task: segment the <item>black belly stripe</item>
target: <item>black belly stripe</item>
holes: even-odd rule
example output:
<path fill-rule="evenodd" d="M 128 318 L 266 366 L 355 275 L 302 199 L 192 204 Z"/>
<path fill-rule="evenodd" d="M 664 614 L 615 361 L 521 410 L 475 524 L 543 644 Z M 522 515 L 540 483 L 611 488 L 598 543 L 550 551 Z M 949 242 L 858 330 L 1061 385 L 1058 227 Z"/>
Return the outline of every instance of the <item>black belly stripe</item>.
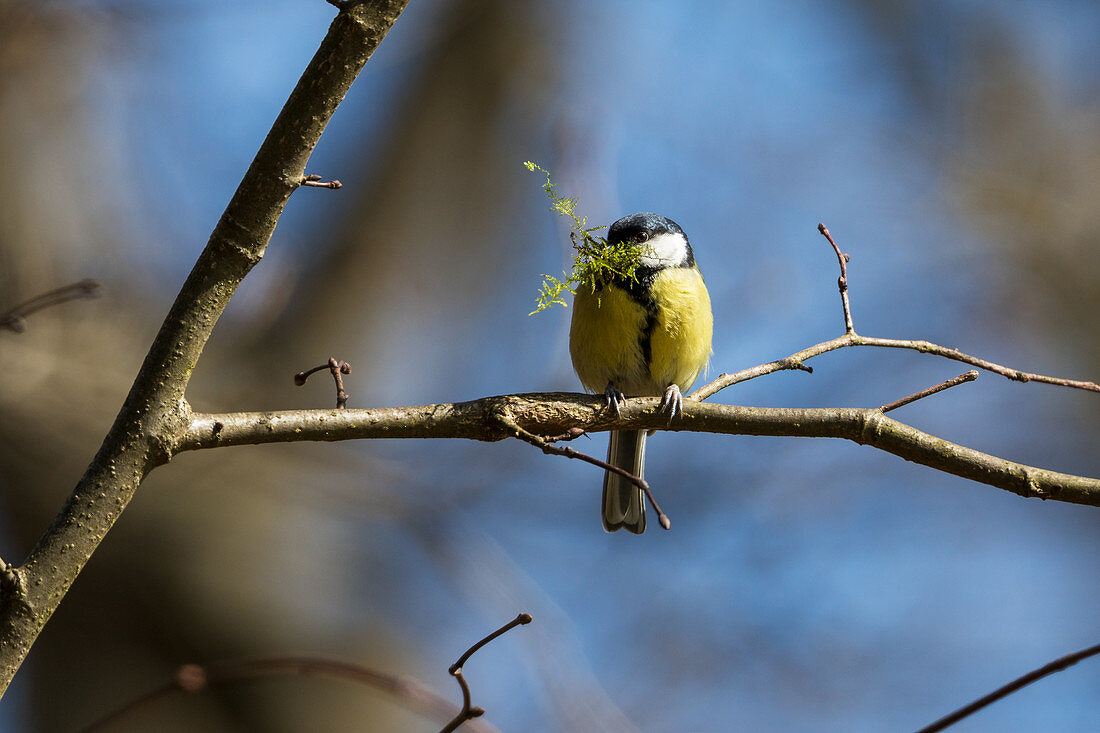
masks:
<path fill-rule="evenodd" d="M 658 325 L 658 306 L 652 295 L 652 288 L 656 275 L 667 266 L 657 267 L 647 266 L 639 264 L 632 278 L 612 277 L 602 283 L 597 284 L 597 291 L 605 285 L 616 287 L 627 293 L 631 299 L 643 308 L 647 316 L 638 340 L 639 350 L 643 359 L 645 370 L 652 378 L 651 366 L 652 362 L 652 337 Z M 671 267 L 681 268 L 694 268 L 695 262 L 693 252 L 685 237 L 686 251 L 684 261 Z"/>
<path fill-rule="evenodd" d="M 639 348 L 647 373 L 652 362 L 652 336 L 658 324 L 658 307 L 652 295 L 652 285 L 661 268 L 640 267 L 635 270 L 635 280 L 626 280 L 616 279 L 609 283 L 627 293 L 631 298 L 645 310 L 646 319 L 638 340 Z"/>
<path fill-rule="evenodd" d="M 641 334 L 639 337 L 639 344 L 645 366 L 648 373 L 652 361 L 652 335 L 657 325 L 657 312 L 655 303 L 649 301 L 652 307 L 648 307 L 646 313 L 647 317 Z"/>

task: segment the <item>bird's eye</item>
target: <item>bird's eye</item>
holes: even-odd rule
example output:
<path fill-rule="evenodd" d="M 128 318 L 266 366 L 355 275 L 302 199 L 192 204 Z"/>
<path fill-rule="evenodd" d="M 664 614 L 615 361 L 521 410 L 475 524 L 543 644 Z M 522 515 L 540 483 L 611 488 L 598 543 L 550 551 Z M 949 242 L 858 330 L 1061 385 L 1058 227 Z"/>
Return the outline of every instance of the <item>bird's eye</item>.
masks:
<path fill-rule="evenodd" d="M 649 232 L 641 231 L 636 236 L 636 241 L 639 243 L 646 242 L 650 237 Z"/>

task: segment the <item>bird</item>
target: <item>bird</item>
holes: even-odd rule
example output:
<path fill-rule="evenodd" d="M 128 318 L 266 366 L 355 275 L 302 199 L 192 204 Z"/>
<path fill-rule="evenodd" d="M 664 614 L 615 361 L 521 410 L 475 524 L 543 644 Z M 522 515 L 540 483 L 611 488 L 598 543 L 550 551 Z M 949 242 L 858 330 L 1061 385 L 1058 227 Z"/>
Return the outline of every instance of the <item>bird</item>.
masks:
<path fill-rule="evenodd" d="M 671 219 L 651 212 L 641 212 L 622 217 L 609 226 L 607 241 L 609 248 L 628 241 L 639 248 L 632 278 L 617 274 L 599 277 L 593 285 L 581 284 L 575 291 L 569 338 L 571 360 L 578 378 L 588 391 L 606 396 L 606 407 L 616 414 L 629 397 L 662 396 L 661 408 L 669 413 L 669 423 L 682 411 L 683 396 L 704 370 L 712 352 L 713 317 L 709 295 L 684 229 Z M 623 529 L 636 534 L 644 533 L 646 523 L 643 491 L 619 473 L 605 471 L 602 504 L 603 527 L 608 533 Z M 611 431 L 607 462 L 640 478 L 643 474 L 646 431 Z"/>

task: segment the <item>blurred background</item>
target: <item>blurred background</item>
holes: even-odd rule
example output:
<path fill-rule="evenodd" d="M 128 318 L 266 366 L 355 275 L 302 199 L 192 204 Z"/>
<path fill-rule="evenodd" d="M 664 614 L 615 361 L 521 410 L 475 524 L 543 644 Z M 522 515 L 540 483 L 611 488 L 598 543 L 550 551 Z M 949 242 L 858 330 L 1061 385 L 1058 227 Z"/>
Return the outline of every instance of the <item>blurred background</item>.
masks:
<path fill-rule="evenodd" d="M 1086 379 L 1100 378 L 1100 5 L 1076 0 L 873 0 L 696 2 L 413 0 L 338 111 L 309 167 L 345 188 L 296 192 L 267 252 L 219 323 L 188 394 L 197 411 L 331 407 L 334 389 L 324 373 L 298 389 L 290 376 L 331 356 L 351 361 L 350 407 L 426 404 L 521 391 L 578 390 L 567 355 L 568 309 L 530 316 L 540 276 L 568 266 L 569 245 L 525 159 L 544 164 L 595 224 L 647 209 L 675 218 L 690 235 L 715 304 L 713 375 L 770 360 L 842 333 L 834 255 L 814 228 L 824 220 L 848 253 L 855 324 L 864 335 L 932 340 L 1025 370 Z M 674 530 L 608 535 L 599 527 L 599 471 L 519 444 L 396 441 L 238 448 L 181 455 L 151 476 L 46 629 L 0 710 L 0 731 L 72 731 L 167 680 L 177 666 L 258 655 L 325 654 L 417 678 L 458 702 L 447 668 L 467 646 L 524 609 L 536 618 L 478 653 L 465 668 L 475 701 L 502 731 L 904 730 L 917 728 L 1046 661 L 1100 641 L 1100 514 L 1090 508 L 1024 499 L 845 442 L 664 434 L 651 441 L 647 470 Z M 0 309 L 85 276 L 102 280 L 104 296 L 31 315 L 25 334 L 0 333 L 0 558 L 20 561 L 60 507 L 111 423 L 170 302 L 335 11 L 322 0 L 0 1 Z M 896 417 L 947 439 L 1028 464 L 1098 476 L 1098 396 L 991 376 L 900 410 Z M 379 692 L 342 682 L 282 677 L 241 683 L 151 706 L 114 729 L 171 731 L 438 730 Z M 720 393 L 721 402 L 776 406 L 879 406 L 962 372 L 964 366 L 914 353 L 852 350 L 815 359 L 814 374 L 776 374 Z M 1082 731 L 1100 728 L 1100 664 L 1095 659 L 1032 686 L 957 726 L 958 731 Z M 579 448 L 603 455 L 600 434 Z"/>

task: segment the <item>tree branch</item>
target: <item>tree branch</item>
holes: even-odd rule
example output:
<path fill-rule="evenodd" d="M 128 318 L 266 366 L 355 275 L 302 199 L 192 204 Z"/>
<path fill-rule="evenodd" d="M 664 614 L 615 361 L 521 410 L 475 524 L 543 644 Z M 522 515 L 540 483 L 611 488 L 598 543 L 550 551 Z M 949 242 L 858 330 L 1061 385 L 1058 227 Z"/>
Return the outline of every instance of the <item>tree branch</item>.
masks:
<path fill-rule="evenodd" d="M 1085 659 L 1100 654 L 1100 645 L 1095 645 L 1083 650 L 1064 656 L 1028 673 L 921 729 L 916 733 L 936 733 L 945 729 L 983 708 L 1009 695 L 1038 680 L 1076 664 Z"/>
<path fill-rule="evenodd" d="M 488 441 L 514 437 L 514 432 L 503 426 L 514 424 L 535 435 L 558 435 L 575 428 L 591 431 L 654 429 L 742 435 L 843 438 L 897 455 L 908 460 L 1021 495 L 1100 507 L 1100 479 L 1065 474 L 1009 461 L 943 440 L 884 415 L 880 408 L 768 408 L 722 405 L 685 400 L 683 414 L 670 429 L 659 407 L 659 398 L 630 398 L 623 407 L 620 419 L 607 413 L 602 398 L 570 393 L 537 393 L 490 397 L 468 402 L 420 406 L 368 409 L 275 411 L 254 413 L 196 414 L 174 448 L 178 451 L 197 450 L 231 445 L 389 438 L 460 438 Z"/>
<path fill-rule="evenodd" d="M 924 340 L 912 340 L 865 337 L 854 332 L 850 332 L 831 340 L 819 343 L 778 360 L 759 365 L 732 373 L 719 375 L 716 379 L 691 393 L 688 399 L 703 400 L 732 385 L 780 371 L 797 369 L 812 372 L 804 363 L 808 359 L 833 351 L 850 347 L 876 347 L 912 350 L 924 354 L 930 354 L 960 362 L 1021 382 L 1035 382 L 1095 392 L 1100 392 L 1100 384 L 1090 381 L 1063 378 L 1022 371 L 964 353 L 954 348 L 949 348 Z"/>
<path fill-rule="evenodd" d="M 840 270 L 840 275 L 838 279 L 838 289 L 841 297 L 846 333 L 854 333 L 854 324 L 851 311 L 847 279 L 847 264 L 849 260 L 849 255 L 843 253 L 831 235 L 824 223 L 819 223 L 818 230 L 827 240 L 832 247 L 837 257 Z"/>
<path fill-rule="evenodd" d="M 25 581 L 25 596 L 0 606 L 0 695 L 5 690 L 47 620 L 150 470 L 170 460 L 173 439 L 192 422 L 184 391 L 214 327 L 240 282 L 261 258 L 290 195 L 303 183 L 305 165 L 332 115 L 365 64 L 409 0 L 350 0 L 343 2 L 322 43 L 274 123 L 163 322 L 119 414 L 96 455 L 60 513 L 31 552 L 21 570 Z"/>
<path fill-rule="evenodd" d="M 350 396 L 344 389 L 342 375 L 347 375 L 351 373 L 351 367 L 348 362 L 335 360 L 335 357 L 330 357 L 327 363 L 312 368 L 295 374 L 293 378 L 294 384 L 302 387 L 306 382 L 309 376 L 316 372 L 328 368 L 333 377 L 337 393 L 336 408 L 341 409 L 346 407 L 347 400 Z"/>
<path fill-rule="evenodd" d="M 531 614 L 521 612 L 517 617 L 480 640 L 468 649 L 448 670 L 451 675 L 455 677 L 459 684 L 463 695 L 463 704 L 461 710 L 441 729 L 440 733 L 451 733 L 464 723 L 481 716 L 486 712 L 482 707 L 472 707 L 471 692 L 462 672 L 462 668 L 471 656 L 488 643 L 519 625 L 531 624 L 532 618 Z"/>
<path fill-rule="evenodd" d="M 886 413 L 938 393 L 967 382 L 975 381 L 979 375 L 978 370 L 971 370 L 963 374 L 935 385 L 903 398 L 887 404 L 879 408 L 881 412 Z"/>
<path fill-rule="evenodd" d="M 304 175 L 301 181 L 300 185 L 307 187 L 312 187 L 330 189 L 334 190 L 342 188 L 342 183 L 338 180 L 324 181 L 322 176 L 315 174 Z"/>
<path fill-rule="evenodd" d="M 38 311 L 77 299 L 89 299 L 98 297 L 100 286 L 99 281 L 90 278 L 40 294 L 24 302 L 12 307 L 0 314 L 0 329 L 5 329 L 21 334 L 25 329 L 25 320 L 27 316 Z"/>
<path fill-rule="evenodd" d="M 210 687 L 263 677 L 277 676 L 326 677 L 341 679 L 377 689 L 390 695 L 403 707 L 441 722 L 450 720 L 456 715 L 455 706 L 435 691 L 411 677 L 395 675 L 350 662 L 332 659 L 312 657 L 265 657 L 261 658 L 219 662 L 204 666 L 187 664 L 180 667 L 171 680 L 114 710 L 85 728 L 84 733 L 111 729 L 117 723 L 137 711 L 161 699 L 179 693 L 198 694 Z M 480 721 L 475 721 L 471 728 L 489 733 L 497 729 Z"/>
<path fill-rule="evenodd" d="M 545 453 L 579 460 L 620 475 L 629 480 L 642 491 L 657 515 L 660 526 L 667 531 L 671 528 L 671 521 L 658 504 L 650 486 L 645 479 L 608 462 L 589 455 L 568 446 L 564 447 L 553 445 L 561 436 L 546 438 L 526 430 L 509 419 L 501 418 L 502 424 L 511 431 L 517 439 L 539 448 Z M 571 439 L 585 432 L 574 427 L 575 435 L 565 434 Z"/>
<path fill-rule="evenodd" d="M 944 347 L 924 340 L 906 340 L 863 337 L 856 333 L 849 300 L 847 264 L 850 258 L 838 246 L 824 223 L 818 225 L 818 230 L 830 244 L 837 258 L 840 270 L 838 283 L 845 325 L 845 335 L 817 344 L 782 359 L 757 366 L 731 374 L 723 374 L 710 383 L 698 389 L 689 396 L 693 399 L 703 400 L 732 385 L 778 371 L 796 369 L 812 373 L 812 369 L 803 363 L 810 358 L 842 348 L 860 346 L 907 349 L 939 356 L 964 363 L 1021 382 L 1033 381 L 1067 387 L 1100 392 L 1100 385 L 1094 382 L 1053 377 L 1017 370 L 963 353 L 957 349 Z"/>

